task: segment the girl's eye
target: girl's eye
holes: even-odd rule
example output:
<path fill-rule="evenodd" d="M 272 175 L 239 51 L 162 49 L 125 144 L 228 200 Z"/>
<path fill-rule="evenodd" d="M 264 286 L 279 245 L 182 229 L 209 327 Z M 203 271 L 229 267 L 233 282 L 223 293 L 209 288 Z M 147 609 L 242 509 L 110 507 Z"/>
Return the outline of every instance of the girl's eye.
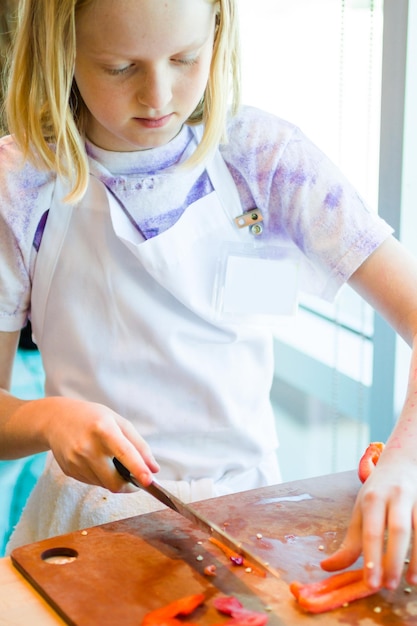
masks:
<path fill-rule="evenodd" d="M 128 66 L 120 68 L 107 68 L 107 73 L 111 75 L 117 76 L 125 74 L 133 67 L 132 65 L 128 65 Z"/>
<path fill-rule="evenodd" d="M 173 59 L 174 62 L 180 65 L 191 66 L 197 64 L 198 60 L 198 57 L 186 57 L 184 58 L 179 58 Z"/>

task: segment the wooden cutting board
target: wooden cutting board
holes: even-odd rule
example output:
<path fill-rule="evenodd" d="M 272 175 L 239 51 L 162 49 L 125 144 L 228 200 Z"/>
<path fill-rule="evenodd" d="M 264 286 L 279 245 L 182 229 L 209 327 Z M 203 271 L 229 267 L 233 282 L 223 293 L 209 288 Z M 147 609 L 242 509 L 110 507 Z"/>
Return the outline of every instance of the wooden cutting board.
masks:
<path fill-rule="evenodd" d="M 11 555 L 13 563 L 68 624 L 75 626 L 139 626 L 146 613 L 180 597 L 196 593 L 205 593 L 205 604 L 195 611 L 189 621 L 205 626 L 226 622 L 228 618 L 219 615 L 213 606 L 213 598 L 222 595 L 234 595 L 248 608 L 269 613 L 268 626 L 308 624 L 370 626 L 374 624 L 417 625 L 417 593 L 413 589 L 410 594 L 405 583 L 395 592 L 384 591 L 328 614 L 311 616 L 299 609 L 288 589 L 288 583 L 295 579 L 308 582 L 326 577 L 319 565 L 321 559 L 335 550 L 343 537 L 359 485 L 355 472 L 337 474 L 260 489 L 197 503 L 193 506 L 226 530 L 279 570 L 282 578 L 262 577 L 232 564 L 204 535 L 176 513 L 168 510 L 119 521 L 43 541 L 16 549 Z M 208 577 L 203 572 L 208 564 L 216 564 L 216 577 Z M 68 561 L 62 565 L 53 562 L 58 554 Z"/>

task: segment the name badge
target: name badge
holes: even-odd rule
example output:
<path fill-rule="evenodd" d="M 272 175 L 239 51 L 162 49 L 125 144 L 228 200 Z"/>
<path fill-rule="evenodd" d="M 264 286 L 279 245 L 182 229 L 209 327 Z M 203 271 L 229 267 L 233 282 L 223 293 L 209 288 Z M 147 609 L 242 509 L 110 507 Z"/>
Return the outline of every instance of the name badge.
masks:
<path fill-rule="evenodd" d="M 276 323 L 278 318 L 296 315 L 298 305 L 299 262 L 297 253 L 287 246 L 260 245 L 253 243 L 227 242 L 221 248 L 218 259 L 213 301 L 216 319 L 234 323 Z"/>

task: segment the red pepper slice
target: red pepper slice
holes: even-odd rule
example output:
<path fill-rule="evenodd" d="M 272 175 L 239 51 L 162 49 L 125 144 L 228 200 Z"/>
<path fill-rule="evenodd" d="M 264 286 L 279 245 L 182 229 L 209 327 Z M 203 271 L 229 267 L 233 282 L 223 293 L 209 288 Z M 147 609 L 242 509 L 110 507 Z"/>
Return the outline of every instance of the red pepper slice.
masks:
<path fill-rule="evenodd" d="M 268 620 L 268 616 L 260 613 L 248 612 L 248 614 L 235 617 L 220 626 L 265 626 Z"/>
<path fill-rule="evenodd" d="M 217 610 L 232 617 L 224 626 L 263 626 L 268 622 L 268 617 L 266 614 L 246 609 L 243 606 L 239 600 L 233 596 L 225 596 L 225 597 L 214 598 L 213 604 Z"/>
<path fill-rule="evenodd" d="M 176 626 L 176 624 L 180 624 L 179 620 L 173 619 L 179 615 L 189 615 L 200 605 L 204 602 L 205 598 L 204 594 L 195 594 L 181 598 L 180 598 L 160 608 L 146 614 L 142 622 L 142 626 Z"/>
<path fill-rule="evenodd" d="M 362 483 L 367 479 L 377 463 L 381 454 L 385 447 L 384 443 L 380 442 L 371 442 L 365 452 L 361 458 L 359 462 L 358 471 L 358 476 Z"/>
<path fill-rule="evenodd" d="M 376 591 L 368 587 L 364 579 L 363 572 L 363 568 L 358 570 L 350 570 L 333 575 L 322 581 L 304 585 L 295 580 L 290 585 L 290 590 L 296 598 L 301 607 L 312 613 L 320 613 L 332 610 L 352 601 L 374 594 Z"/>
<path fill-rule="evenodd" d="M 146 622 L 146 624 L 148 624 L 154 626 L 184 626 L 185 622 L 178 620 L 180 619 L 172 618 L 158 618 L 158 621 Z M 198 624 L 191 622 L 187 621 L 187 626 L 199 626 Z M 142 624 L 145 624 L 145 622 L 142 622 Z"/>
<path fill-rule="evenodd" d="M 218 611 L 227 615 L 232 615 L 235 611 L 243 609 L 243 605 L 236 597 L 232 596 L 225 596 L 219 597 L 214 599 L 213 604 Z"/>
<path fill-rule="evenodd" d="M 290 589 L 295 597 L 317 594 L 329 592 L 351 583 L 363 579 L 363 569 L 358 570 L 351 570 L 342 572 L 331 576 L 323 580 L 314 583 L 304 584 L 295 581 L 290 584 Z"/>

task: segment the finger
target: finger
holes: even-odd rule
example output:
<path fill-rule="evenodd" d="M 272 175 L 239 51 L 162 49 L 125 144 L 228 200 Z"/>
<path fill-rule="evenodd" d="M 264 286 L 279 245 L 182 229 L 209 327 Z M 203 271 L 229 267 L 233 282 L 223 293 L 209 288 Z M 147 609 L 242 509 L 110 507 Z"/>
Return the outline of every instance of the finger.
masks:
<path fill-rule="evenodd" d="M 139 483 L 145 487 L 151 483 L 153 479 L 153 475 L 147 463 L 140 452 L 126 439 L 113 454 L 120 462 Z M 118 473 L 115 467 L 113 465 L 113 470 Z M 124 479 L 126 483 L 126 478 L 124 478 Z"/>
<path fill-rule="evenodd" d="M 140 454 L 147 467 L 152 472 L 159 472 L 160 467 L 154 456 L 150 447 L 146 440 L 141 436 L 133 425 L 125 420 L 122 420 L 119 425 L 123 434 Z M 136 476 L 135 472 L 129 467 L 130 471 Z M 121 462 L 123 462 L 121 458 L 117 456 Z M 129 454 L 127 450 L 125 454 Z"/>
<path fill-rule="evenodd" d="M 413 508 L 412 517 L 414 534 L 411 546 L 410 553 L 410 561 L 407 570 L 406 576 L 406 580 L 412 585 L 417 585 L 417 531 L 416 533 L 417 525 L 417 505 Z"/>
<path fill-rule="evenodd" d="M 353 545 L 350 545 L 348 540 L 346 537 L 339 549 L 335 553 L 324 559 L 320 563 L 321 568 L 329 572 L 344 569 L 356 562 L 360 555 L 360 550 Z"/>
<path fill-rule="evenodd" d="M 382 584 L 383 562 L 384 541 L 386 521 L 386 503 L 372 488 L 368 488 L 362 498 L 362 539 L 364 562 L 364 576 L 367 583 L 370 587 L 376 589 L 380 588 Z"/>
<path fill-rule="evenodd" d="M 114 493 L 136 493 L 140 488 L 129 482 L 117 472 L 113 462 L 109 457 L 103 456 L 102 460 L 98 463 L 96 463 L 95 467 L 83 481 L 105 488 Z"/>
<path fill-rule="evenodd" d="M 350 523 L 342 544 L 334 554 L 321 561 L 321 567 L 326 571 L 336 571 L 348 567 L 357 561 L 362 551 L 362 520 L 359 507 L 356 505 L 353 511 Z"/>
<path fill-rule="evenodd" d="M 410 507 L 407 503 L 409 500 L 400 495 L 398 498 L 391 500 L 387 523 L 388 529 L 388 538 L 384 563 L 383 585 L 389 589 L 395 589 L 399 584 L 404 566 L 405 559 L 410 542 L 411 534 L 411 521 L 412 514 Z"/>
<path fill-rule="evenodd" d="M 103 486 L 113 493 L 133 493 L 138 492 L 139 488 L 126 480 L 117 470 L 113 462 L 113 458 L 106 457 L 106 469 L 101 476 L 103 482 Z"/>

